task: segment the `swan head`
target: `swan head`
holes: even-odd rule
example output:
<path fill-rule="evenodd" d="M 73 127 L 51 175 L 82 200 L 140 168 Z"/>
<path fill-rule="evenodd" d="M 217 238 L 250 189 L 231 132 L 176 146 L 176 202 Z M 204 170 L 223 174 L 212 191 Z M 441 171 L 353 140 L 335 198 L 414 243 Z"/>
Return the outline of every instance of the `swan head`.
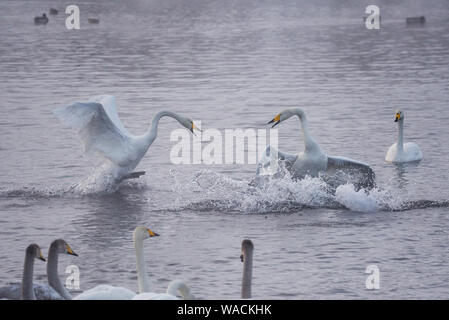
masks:
<path fill-rule="evenodd" d="M 194 130 L 201 131 L 194 123 L 191 119 L 186 117 L 182 117 L 180 116 L 178 120 L 180 124 L 186 128 L 193 134 L 195 134 Z"/>
<path fill-rule="evenodd" d="M 404 115 L 402 111 L 401 110 L 397 110 L 395 114 L 395 118 L 394 122 L 397 122 L 404 119 Z"/>
<path fill-rule="evenodd" d="M 46 260 L 44 257 L 40 248 L 37 244 L 31 244 L 27 247 L 26 252 L 26 254 L 30 256 L 34 257 L 45 262 Z"/>
<path fill-rule="evenodd" d="M 247 239 L 246 239 L 242 241 L 241 255 L 240 256 L 241 262 L 244 262 L 246 257 L 251 254 L 254 249 L 254 246 L 251 240 Z"/>
<path fill-rule="evenodd" d="M 148 228 L 144 226 L 139 226 L 134 229 L 133 237 L 134 241 L 139 240 L 143 240 L 148 238 L 151 237 L 159 236 L 159 235 Z"/>
<path fill-rule="evenodd" d="M 174 295 L 172 296 L 176 296 L 180 294 L 184 300 L 195 300 L 195 296 L 192 294 L 190 289 L 187 284 L 180 280 L 173 280 L 169 285 L 167 289 L 167 294 Z"/>
<path fill-rule="evenodd" d="M 300 118 L 304 117 L 304 113 L 302 109 L 298 108 L 291 108 L 283 111 L 277 115 L 270 121 L 269 120 L 268 124 L 275 123 L 272 125 L 272 129 L 273 128 L 280 123 L 295 115 L 296 115 Z"/>
<path fill-rule="evenodd" d="M 76 254 L 65 240 L 61 239 L 57 239 L 52 242 L 51 247 L 55 247 L 56 248 L 58 253 L 67 254 L 75 256 L 78 256 L 78 254 Z"/>

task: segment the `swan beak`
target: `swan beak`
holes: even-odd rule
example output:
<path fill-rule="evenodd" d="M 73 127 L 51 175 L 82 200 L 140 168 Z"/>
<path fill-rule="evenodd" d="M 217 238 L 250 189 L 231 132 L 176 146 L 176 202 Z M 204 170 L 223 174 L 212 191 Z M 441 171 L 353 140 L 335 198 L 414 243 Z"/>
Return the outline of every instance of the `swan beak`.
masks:
<path fill-rule="evenodd" d="M 396 113 L 394 122 L 398 122 L 399 119 L 400 121 L 400 114 L 397 114 Z"/>
<path fill-rule="evenodd" d="M 72 250 L 70 246 L 67 245 L 67 253 L 74 256 L 78 256 L 78 254 L 77 254 Z"/>
<path fill-rule="evenodd" d="M 244 255 L 242 254 L 241 253 L 240 258 L 241 262 L 244 262 Z"/>
<path fill-rule="evenodd" d="M 274 125 L 271 127 L 273 128 L 281 122 L 280 119 L 280 114 L 279 114 L 269 122 L 267 123 L 270 124 L 274 122 Z"/>
<path fill-rule="evenodd" d="M 149 236 L 152 237 L 158 236 L 160 235 L 154 232 L 149 229 L 148 230 Z"/>
<path fill-rule="evenodd" d="M 45 262 L 46 260 L 42 254 L 42 252 L 39 257 L 39 259 Z"/>

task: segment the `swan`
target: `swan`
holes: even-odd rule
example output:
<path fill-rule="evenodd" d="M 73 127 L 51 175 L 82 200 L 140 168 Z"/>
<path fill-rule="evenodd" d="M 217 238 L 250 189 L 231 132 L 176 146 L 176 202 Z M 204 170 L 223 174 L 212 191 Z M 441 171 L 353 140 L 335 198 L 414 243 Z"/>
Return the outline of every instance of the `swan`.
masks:
<path fill-rule="evenodd" d="M 148 277 L 146 271 L 146 266 L 143 253 L 143 241 L 148 238 L 159 236 L 158 234 L 143 226 L 137 226 L 133 233 L 133 239 L 136 253 L 137 271 L 139 292 L 149 292 L 150 286 Z M 136 294 L 136 293 L 126 288 L 107 285 L 101 285 L 85 291 L 73 299 L 78 300 L 128 300 L 133 298 Z"/>
<path fill-rule="evenodd" d="M 404 113 L 398 109 L 395 114 L 394 122 L 398 122 L 398 142 L 391 145 L 386 154 L 385 160 L 388 162 L 399 163 L 407 162 L 418 161 L 422 160 L 423 155 L 419 147 L 416 143 L 410 142 L 403 144 Z"/>
<path fill-rule="evenodd" d="M 358 161 L 343 157 L 331 156 L 326 155 L 321 148 L 309 133 L 308 122 L 305 112 L 299 108 L 291 108 L 283 111 L 273 118 L 268 124 L 274 123 L 272 128 L 293 116 L 297 116 L 301 123 L 302 130 L 305 140 L 305 148 L 303 152 L 296 154 L 291 154 L 279 151 L 269 145 L 264 151 L 263 156 L 257 167 L 256 175 L 259 176 L 263 175 L 265 170 L 279 159 L 284 161 L 286 167 L 290 172 L 294 178 L 302 178 L 308 175 L 314 177 L 318 176 L 322 172 L 329 174 L 342 170 L 354 171 L 359 172 L 362 176 L 361 185 L 367 187 L 374 187 L 375 177 L 374 172 L 368 164 Z"/>
<path fill-rule="evenodd" d="M 158 294 L 149 292 L 140 293 L 133 297 L 132 300 L 179 300 L 178 295 L 180 295 L 183 300 L 194 300 L 195 296 L 191 292 L 190 288 L 183 281 L 179 280 L 173 280 L 168 286 L 166 293 L 162 293 Z"/>
<path fill-rule="evenodd" d="M 50 246 L 47 263 L 47 275 L 49 284 L 33 284 L 35 296 L 37 300 L 61 300 L 65 299 L 69 300 L 72 299 L 70 294 L 61 283 L 58 274 L 58 255 L 61 253 L 78 256 L 63 239 L 57 239 L 52 242 Z M 15 300 L 21 299 L 21 284 L 13 284 L 7 287 L 0 288 L 0 298 L 5 298 Z"/>
<path fill-rule="evenodd" d="M 10 286 L 0 288 L 0 298 L 5 299 L 15 299 L 32 300 L 36 300 L 36 285 L 33 285 L 34 260 L 37 259 L 41 260 L 45 262 L 46 261 L 39 246 L 36 244 L 30 244 L 26 249 L 24 265 L 23 272 L 22 283 L 18 285 L 14 284 Z M 17 292 L 19 293 L 17 296 Z"/>
<path fill-rule="evenodd" d="M 253 254 L 254 246 L 251 240 L 246 239 L 242 241 L 241 252 L 240 258 L 243 263 L 243 275 L 242 279 L 241 298 L 244 299 L 251 299 L 251 288 L 252 276 Z"/>
<path fill-rule="evenodd" d="M 175 119 L 183 126 L 193 133 L 195 129 L 199 130 L 195 125 L 192 120 L 169 111 L 160 111 L 153 118 L 150 127 L 146 133 L 142 135 L 136 136 L 129 133 L 120 120 L 116 110 L 115 97 L 110 95 L 102 95 L 93 97 L 87 102 L 77 102 L 68 106 L 63 106 L 56 109 L 53 112 L 62 122 L 71 127 L 79 130 L 79 134 L 84 144 L 85 153 L 97 152 L 105 158 L 104 164 L 115 169 L 113 174 L 115 182 L 118 183 L 126 179 L 130 179 L 137 178 L 145 174 L 145 171 L 137 172 L 132 172 L 137 166 L 149 148 L 156 138 L 159 120 L 163 117 L 170 117 Z"/>

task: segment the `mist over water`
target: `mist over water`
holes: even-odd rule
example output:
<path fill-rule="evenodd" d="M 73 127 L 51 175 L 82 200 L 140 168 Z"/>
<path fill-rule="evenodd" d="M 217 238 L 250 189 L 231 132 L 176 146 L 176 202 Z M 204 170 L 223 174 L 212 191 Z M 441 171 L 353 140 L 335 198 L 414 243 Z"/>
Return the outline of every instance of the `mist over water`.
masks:
<path fill-rule="evenodd" d="M 36 241 L 46 252 L 51 241 L 62 236 L 80 256 L 60 258 L 60 275 L 70 263 L 80 266 L 82 291 L 103 283 L 137 289 L 132 231 L 138 225 L 146 225 L 162 236 L 144 242 L 151 285 L 161 293 L 173 278 L 185 278 L 198 298 L 239 298 L 241 276 L 240 243 L 243 238 L 251 238 L 255 244 L 253 298 L 295 299 L 314 298 L 448 298 L 448 195 L 449 43 L 448 1 L 377 1 L 382 18 L 380 31 L 368 30 L 363 25 L 364 8 L 372 1 L 165 1 L 80 1 L 81 30 L 65 30 L 64 1 L 0 1 L 0 226 L 0 285 L 21 279 L 25 246 Z M 377 188 L 358 190 L 348 183 L 332 189 L 322 178 L 274 179 L 260 187 L 252 186 L 256 165 L 173 165 L 170 161 L 170 132 L 180 126 L 169 118 L 161 121 L 157 138 L 136 170 L 147 171 L 142 178 L 116 186 L 95 169 L 101 162 L 83 155 L 80 139 L 51 113 L 54 108 L 101 94 L 116 95 L 118 112 L 125 126 L 134 134 L 146 132 L 156 111 L 167 109 L 200 121 L 203 128 L 266 128 L 266 123 L 286 107 L 303 107 L 308 117 L 311 134 L 327 154 L 348 157 L 369 163 L 376 173 Z M 419 144 L 425 157 L 419 164 L 393 165 L 383 162 L 388 147 L 396 141 L 397 129 L 393 119 L 396 108 L 405 111 L 405 140 Z M 279 125 L 279 149 L 292 154 L 303 150 L 303 137 L 296 118 Z M 381 290 L 365 290 L 367 265 L 376 263 L 381 273 Z M 44 26 L 34 26 L 33 17 L 47 11 L 51 6 L 61 11 Z M 426 15 L 425 27 L 406 27 L 406 16 Z M 36 282 L 46 282 L 45 264 L 35 264 Z M 99 17 L 100 25 L 88 25 L 87 17 Z"/>

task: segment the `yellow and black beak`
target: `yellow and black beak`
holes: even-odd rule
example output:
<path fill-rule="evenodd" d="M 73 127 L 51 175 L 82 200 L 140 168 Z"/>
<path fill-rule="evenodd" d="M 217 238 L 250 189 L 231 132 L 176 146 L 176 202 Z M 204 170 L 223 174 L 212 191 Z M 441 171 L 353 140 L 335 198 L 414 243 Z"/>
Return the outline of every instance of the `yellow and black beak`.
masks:
<path fill-rule="evenodd" d="M 150 237 L 153 237 L 158 236 L 160 235 L 156 233 L 149 229 L 147 229 Z"/>
<path fill-rule="evenodd" d="M 195 130 L 197 130 L 201 132 L 203 131 L 197 127 L 193 122 L 192 120 L 191 124 L 191 126 L 190 131 L 193 132 L 191 133 L 195 135 L 194 129 Z"/>
<path fill-rule="evenodd" d="M 243 252 L 240 256 L 241 263 L 242 262 L 244 262 L 244 256 Z"/>
<path fill-rule="evenodd" d="M 40 253 L 39 260 L 41 260 L 45 262 L 46 260 L 43 255 L 44 254 Z"/>
<path fill-rule="evenodd" d="M 267 123 L 269 124 L 274 123 L 272 127 L 273 128 L 281 122 L 280 119 L 280 114 L 277 115 L 277 116 L 273 118 L 270 122 Z"/>
<path fill-rule="evenodd" d="M 73 251 L 69 245 L 67 245 L 67 253 L 74 256 L 78 256 L 78 254 L 77 254 Z"/>
<path fill-rule="evenodd" d="M 400 113 L 396 113 L 394 122 L 398 122 L 399 121 L 401 117 Z"/>

